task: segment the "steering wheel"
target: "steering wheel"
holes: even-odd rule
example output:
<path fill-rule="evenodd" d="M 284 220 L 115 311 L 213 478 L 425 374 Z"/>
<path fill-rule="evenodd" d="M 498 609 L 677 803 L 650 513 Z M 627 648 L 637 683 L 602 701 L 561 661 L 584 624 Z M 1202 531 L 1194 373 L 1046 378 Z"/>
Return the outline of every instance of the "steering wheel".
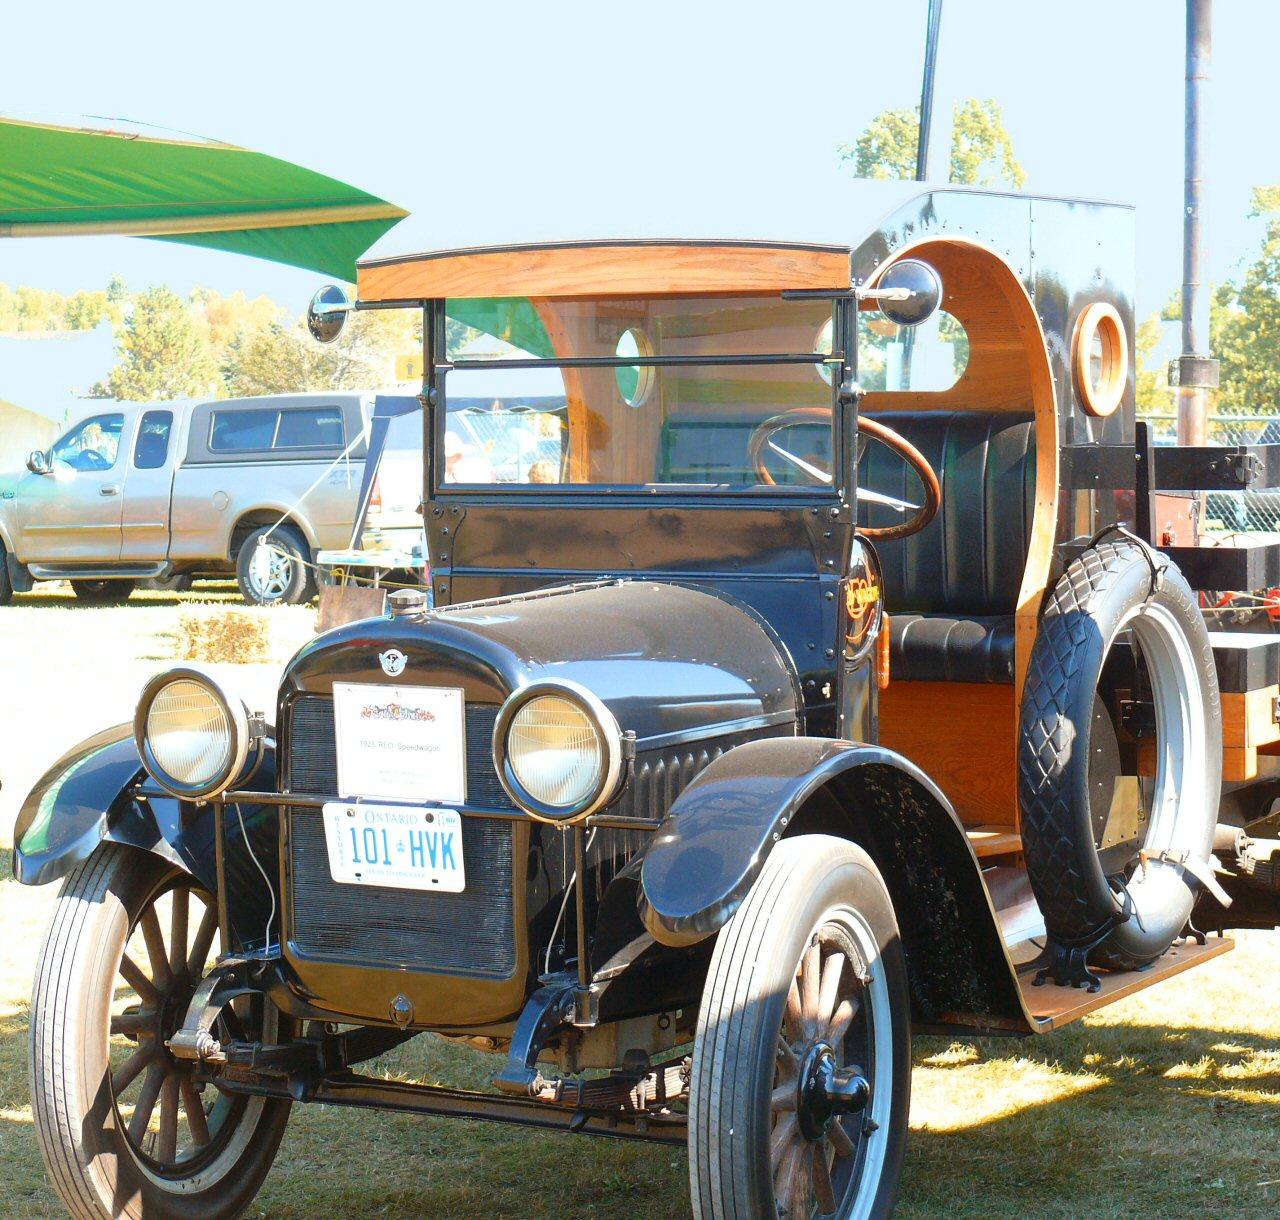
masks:
<path fill-rule="evenodd" d="M 927 459 L 908 441 L 894 430 L 870 417 L 860 417 L 859 422 L 859 454 L 864 441 L 876 441 L 886 446 L 916 474 L 924 491 L 923 504 L 917 505 L 858 486 L 857 497 L 861 502 L 885 505 L 901 512 L 915 510 L 912 517 L 898 525 L 859 529 L 860 535 L 870 540 L 891 540 L 910 536 L 924 529 L 935 517 L 941 505 L 940 484 L 936 473 Z M 832 415 L 826 407 L 799 407 L 768 418 L 754 428 L 748 442 L 748 454 L 757 479 L 764 485 L 773 486 L 777 484 L 764 463 L 766 452 L 774 454 L 802 473 L 816 485 L 831 484 L 831 473 L 785 448 L 774 439 L 777 434 L 789 428 L 809 422 L 829 424 Z"/>

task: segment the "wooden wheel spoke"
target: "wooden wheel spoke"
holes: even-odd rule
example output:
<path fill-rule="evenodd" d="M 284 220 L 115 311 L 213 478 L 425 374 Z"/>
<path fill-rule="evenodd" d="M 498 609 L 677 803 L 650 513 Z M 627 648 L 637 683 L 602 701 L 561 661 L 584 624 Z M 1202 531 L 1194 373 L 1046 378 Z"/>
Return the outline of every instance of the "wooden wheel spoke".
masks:
<path fill-rule="evenodd" d="M 203 976 L 214 937 L 218 929 L 217 914 L 213 906 L 207 907 L 199 925 L 188 959 L 188 972 L 198 979 Z"/>
<path fill-rule="evenodd" d="M 156 985 L 162 988 L 172 979 L 168 954 L 155 906 L 151 906 L 144 913 L 139 923 L 146 945 L 151 966 L 152 978 Z"/>
<path fill-rule="evenodd" d="M 854 1142 L 838 1120 L 831 1123 L 827 1130 L 827 1138 L 832 1145 L 838 1158 L 844 1158 L 853 1154 L 855 1150 Z"/>
<path fill-rule="evenodd" d="M 784 1021 L 784 1025 L 790 1041 L 795 1042 L 803 1039 L 805 1032 L 805 1027 L 799 982 L 797 978 L 793 978 L 789 988 Z"/>
<path fill-rule="evenodd" d="M 771 1112 L 776 1113 L 795 1111 L 797 1107 L 797 1087 L 794 1081 L 778 1085 L 774 1090 L 771 1097 Z"/>
<path fill-rule="evenodd" d="M 792 1149 L 798 1136 L 795 1114 L 785 1114 L 776 1122 L 771 1136 L 770 1153 L 773 1172 L 776 1176 L 781 1169 L 788 1150 Z"/>
<path fill-rule="evenodd" d="M 141 1147 L 142 1139 L 148 1129 L 153 1112 L 166 1076 L 163 1066 L 156 1062 L 152 1062 L 147 1073 L 128 1126 L 128 1136 L 136 1147 Z"/>
<path fill-rule="evenodd" d="M 155 1013 L 144 1009 L 133 1008 L 112 1016 L 110 1023 L 110 1034 L 123 1036 L 140 1035 L 150 1031 L 155 1021 Z"/>
<path fill-rule="evenodd" d="M 157 1003 L 160 995 L 151 980 L 133 960 L 125 953 L 122 957 L 119 968 L 119 973 L 129 984 L 142 1001 L 149 1003 Z"/>
<path fill-rule="evenodd" d="M 171 1073 L 164 1076 L 159 1098 L 160 1114 L 156 1156 L 162 1163 L 171 1164 L 177 1160 L 177 1144 L 179 1113 L 179 1083 L 177 1075 Z"/>
<path fill-rule="evenodd" d="M 828 1163 L 825 1145 L 821 1140 L 812 1145 L 810 1159 L 814 1193 L 819 1212 L 824 1215 L 833 1214 L 836 1209 L 836 1200 Z"/>
<path fill-rule="evenodd" d="M 801 965 L 801 983 L 800 987 L 803 1017 L 811 1037 L 816 1032 L 818 1013 L 821 970 L 821 946 L 816 940 L 806 951 Z"/>
<path fill-rule="evenodd" d="M 111 1077 L 111 1084 L 114 1095 L 118 1098 L 151 1062 L 153 1055 L 152 1047 L 141 1047 L 126 1059 Z"/>
<path fill-rule="evenodd" d="M 201 1096 L 196 1084 L 188 1073 L 182 1077 L 180 1087 L 183 1104 L 194 1143 L 199 1147 L 207 1145 L 211 1138 Z"/>
<path fill-rule="evenodd" d="M 803 1170 L 803 1163 L 807 1158 L 807 1142 L 797 1137 L 790 1139 L 785 1143 L 775 1175 L 775 1199 L 781 1216 L 792 1217 L 801 1214 L 796 1207 L 797 1198 L 807 1198 L 808 1188 L 806 1182 L 802 1196 L 800 1188 L 800 1180 Z"/>
<path fill-rule="evenodd" d="M 171 937 L 169 963 L 171 972 L 176 975 L 183 973 L 187 966 L 189 910 L 190 890 L 184 886 L 178 886 L 172 893 Z"/>
<path fill-rule="evenodd" d="M 798 1074 L 800 1062 L 798 1057 L 784 1036 L 780 1034 L 777 1051 L 778 1077 L 784 1078 L 793 1078 Z"/>
<path fill-rule="evenodd" d="M 808 1220 L 813 1189 L 813 1170 L 810 1150 L 811 1146 L 806 1140 L 797 1145 L 795 1163 L 796 1168 L 792 1178 L 792 1189 L 790 1207 L 790 1215 Z"/>
<path fill-rule="evenodd" d="M 822 1025 L 829 1025 L 837 1006 L 840 985 L 844 970 L 846 958 L 842 952 L 833 952 L 827 958 L 823 965 L 818 1006 L 818 1019 Z"/>
<path fill-rule="evenodd" d="M 840 1003 L 834 1014 L 828 1027 L 826 1040 L 832 1047 L 838 1047 L 851 1025 L 858 1009 L 857 1001 L 851 999 L 846 999 Z"/>

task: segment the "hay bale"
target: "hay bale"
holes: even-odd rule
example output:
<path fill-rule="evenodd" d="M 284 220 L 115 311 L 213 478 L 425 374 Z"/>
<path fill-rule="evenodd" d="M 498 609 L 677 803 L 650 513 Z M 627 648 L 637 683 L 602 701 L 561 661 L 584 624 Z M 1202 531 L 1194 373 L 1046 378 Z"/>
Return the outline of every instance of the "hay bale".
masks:
<path fill-rule="evenodd" d="M 176 634 L 176 652 L 179 659 L 216 663 L 254 663 L 270 659 L 270 620 L 266 611 L 260 608 L 229 608 L 191 607 L 180 610 Z"/>

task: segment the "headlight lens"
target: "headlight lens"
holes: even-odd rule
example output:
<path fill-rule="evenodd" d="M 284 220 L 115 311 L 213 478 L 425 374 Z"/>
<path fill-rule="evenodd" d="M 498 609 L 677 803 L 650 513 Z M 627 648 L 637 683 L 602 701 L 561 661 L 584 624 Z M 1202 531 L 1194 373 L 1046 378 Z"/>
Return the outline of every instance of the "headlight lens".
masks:
<path fill-rule="evenodd" d="M 598 700 L 577 697 L 575 693 L 554 688 L 522 697 L 514 710 L 500 718 L 498 748 L 505 781 L 518 803 L 535 813 L 544 813 L 556 818 L 587 814 L 613 794 L 620 768 L 619 734 L 613 717 Z"/>
<path fill-rule="evenodd" d="M 223 790 L 243 773 L 250 743 L 247 714 L 241 702 L 228 696 L 212 679 L 195 671 L 177 671 L 154 678 L 144 691 L 134 728 L 142 759 L 152 777 L 167 790 L 184 797 L 205 797 Z"/>

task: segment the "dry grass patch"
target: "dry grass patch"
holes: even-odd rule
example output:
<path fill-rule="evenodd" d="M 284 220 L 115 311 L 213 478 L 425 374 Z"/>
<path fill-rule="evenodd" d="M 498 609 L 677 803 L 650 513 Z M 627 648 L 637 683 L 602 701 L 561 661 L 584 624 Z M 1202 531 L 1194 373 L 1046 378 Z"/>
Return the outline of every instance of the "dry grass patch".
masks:
<path fill-rule="evenodd" d="M 213 663 L 255 663 L 267 660 L 270 654 L 270 611 L 260 608 L 217 608 L 190 607 L 179 612 L 176 630 L 176 654 L 179 659 Z"/>

